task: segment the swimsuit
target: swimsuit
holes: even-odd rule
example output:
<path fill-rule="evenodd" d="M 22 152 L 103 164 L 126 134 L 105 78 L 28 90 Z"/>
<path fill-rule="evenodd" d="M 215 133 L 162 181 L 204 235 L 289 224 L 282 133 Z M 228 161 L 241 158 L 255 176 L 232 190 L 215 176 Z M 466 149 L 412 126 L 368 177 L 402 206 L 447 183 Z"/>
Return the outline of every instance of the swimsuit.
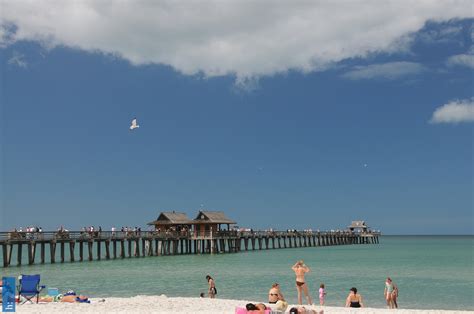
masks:
<path fill-rule="evenodd" d="M 359 302 L 360 301 L 351 301 L 350 303 L 350 307 L 356 308 L 360 308 L 361 306 Z"/>
<path fill-rule="evenodd" d="M 390 294 L 394 291 L 394 287 L 392 283 L 387 283 L 386 281 L 386 283 L 385 286 L 386 284 L 387 293 Z"/>
<path fill-rule="evenodd" d="M 319 291 L 319 299 L 323 301 L 324 301 L 324 296 L 325 292 L 323 288 L 320 288 Z"/>
<path fill-rule="evenodd" d="M 300 287 L 301 286 L 305 284 L 305 282 L 302 282 L 296 281 L 296 285 Z"/>

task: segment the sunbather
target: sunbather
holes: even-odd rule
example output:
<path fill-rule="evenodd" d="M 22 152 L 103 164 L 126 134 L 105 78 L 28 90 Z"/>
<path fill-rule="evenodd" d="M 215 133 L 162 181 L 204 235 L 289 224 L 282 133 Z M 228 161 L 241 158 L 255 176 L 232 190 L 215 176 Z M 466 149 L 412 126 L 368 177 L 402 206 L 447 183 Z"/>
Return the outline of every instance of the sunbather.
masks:
<path fill-rule="evenodd" d="M 246 306 L 247 313 L 258 314 L 264 314 L 267 307 L 262 303 L 255 304 L 251 303 L 248 303 Z"/>

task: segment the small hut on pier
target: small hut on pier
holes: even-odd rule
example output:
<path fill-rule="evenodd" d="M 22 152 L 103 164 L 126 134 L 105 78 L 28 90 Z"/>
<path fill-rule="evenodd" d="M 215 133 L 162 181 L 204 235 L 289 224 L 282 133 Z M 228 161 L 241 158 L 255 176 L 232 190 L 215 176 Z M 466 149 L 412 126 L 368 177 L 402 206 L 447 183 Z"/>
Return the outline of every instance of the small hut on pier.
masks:
<path fill-rule="evenodd" d="M 368 227 L 366 223 L 367 222 L 360 220 L 356 221 L 352 221 L 351 225 L 347 228 L 352 232 L 356 231 L 357 232 L 367 233 L 369 229 L 369 225 Z"/>
<path fill-rule="evenodd" d="M 157 219 L 153 221 L 148 223 L 148 225 L 155 226 L 155 231 L 176 231 L 181 232 L 179 231 L 187 230 L 186 231 L 190 229 L 194 222 L 188 218 L 186 214 L 178 212 L 173 211 L 171 212 L 161 212 Z"/>
<path fill-rule="evenodd" d="M 230 230 L 230 224 L 236 224 L 236 222 L 230 219 L 226 216 L 224 212 L 220 211 L 199 211 L 197 217 L 192 221 L 194 228 L 195 235 L 205 236 L 212 232 L 219 232 L 223 230 L 222 225 L 227 225 L 227 230 Z"/>

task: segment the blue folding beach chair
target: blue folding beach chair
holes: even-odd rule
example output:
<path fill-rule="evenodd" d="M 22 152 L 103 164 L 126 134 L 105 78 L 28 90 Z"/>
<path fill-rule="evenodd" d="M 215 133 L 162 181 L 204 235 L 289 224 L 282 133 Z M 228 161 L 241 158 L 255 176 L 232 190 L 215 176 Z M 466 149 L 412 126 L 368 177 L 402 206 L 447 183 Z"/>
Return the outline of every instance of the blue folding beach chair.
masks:
<path fill-rule="evenodd" d="M 24 297 L 26 299 L 20 304 L 23 304 L 28 301 L 33 303 L 32 299 L 36 296 L 36 304 L 39 300 L 39 295 L 40 291 L 46 287 L 39 285 L 40 281 L 40 275 L 36 275 L 22 275 L 19 281 L 18 291 L 19 295 Z"/>

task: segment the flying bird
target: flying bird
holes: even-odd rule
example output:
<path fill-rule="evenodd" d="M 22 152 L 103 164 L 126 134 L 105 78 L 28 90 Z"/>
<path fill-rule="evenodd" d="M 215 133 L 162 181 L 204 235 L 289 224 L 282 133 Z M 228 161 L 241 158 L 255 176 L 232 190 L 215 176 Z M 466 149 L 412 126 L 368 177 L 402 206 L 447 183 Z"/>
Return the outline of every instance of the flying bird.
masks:
<path fill-rule="evenodd" d="M 137 123 L 137 119 L 135 118 L 131 121 L 130 130 L 133 130 L 140 127 L 139 126 Z"/>

